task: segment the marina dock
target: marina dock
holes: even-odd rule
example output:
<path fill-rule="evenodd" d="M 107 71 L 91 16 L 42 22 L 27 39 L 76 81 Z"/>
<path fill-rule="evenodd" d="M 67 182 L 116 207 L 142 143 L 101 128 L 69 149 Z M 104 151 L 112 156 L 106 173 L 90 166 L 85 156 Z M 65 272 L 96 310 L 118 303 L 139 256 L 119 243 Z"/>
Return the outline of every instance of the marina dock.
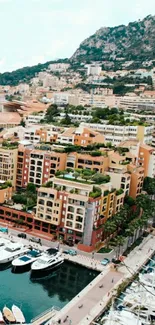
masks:
<path fill-rule="evenodd" d="M 144 239 L 140 246 L 136 247 L 129 255 L 125 260 L 125 264 L 119 267 L 118 271 L 111 270 L 109 266 L 106 270 L 102 272 L 84 289 L 69 303 L 63 308 L 53 317 L 48 321 L 47 325 L 54 325 L 58 324 L 59 319 L 63 324 L 63 320 L 67 317 L 68 321 L 71 320 L 71 325 L 87 325 L 91 324 L 94 319 L 104 310 L 111 297 L 115 295 L 115 291 L 120 284 L 126 279 L 132 277 L 133 273 L 136 274 L 149 259 L 154 255 L 155 249 L 155 240 L 154 236 L 150 235 Z M 103 287 L 100 286 L 103 284 Z"/>

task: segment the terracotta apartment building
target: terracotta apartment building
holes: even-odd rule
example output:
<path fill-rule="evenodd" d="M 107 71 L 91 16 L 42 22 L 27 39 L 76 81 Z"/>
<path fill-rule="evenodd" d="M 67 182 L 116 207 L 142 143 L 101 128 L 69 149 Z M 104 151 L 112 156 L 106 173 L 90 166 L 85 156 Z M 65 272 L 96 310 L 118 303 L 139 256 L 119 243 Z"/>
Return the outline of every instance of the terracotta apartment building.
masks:
<path fill-rule="evenodd" d="M 41 186 L 42 184 L 47 182 L 50 177 L 54 176 L 56 172 L 60 170 L 60 171 L 65 169 L 66 159 L 66 154 L 64 153 L 59 153 L 51 151 L 36 149 L 31 149 L 20 146 L 18 150 L 17 165 L 17 173 L 16 184 L 17 188 L 22 188 L 26 187 L 28 183 L 32 183 L 38 186 Z"/>

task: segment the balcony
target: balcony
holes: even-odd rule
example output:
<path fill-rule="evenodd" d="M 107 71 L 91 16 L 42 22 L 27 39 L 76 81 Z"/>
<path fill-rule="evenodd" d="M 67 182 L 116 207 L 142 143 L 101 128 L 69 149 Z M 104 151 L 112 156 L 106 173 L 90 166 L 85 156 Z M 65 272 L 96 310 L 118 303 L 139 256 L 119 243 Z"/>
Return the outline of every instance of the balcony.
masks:
<path fill-rule="evenodd" d="M 49 194 L 42 192 L 38 192 L 38 196 L 40 197 L 49 198 Z"/>
<path fill-rule="evenodd" d="M 30 163 L 31 165 L 35 165 L 35 160 L 31 160 Z"/>
<path fill-rule="evenodd" d="M 70 206 L 68 206 L 68 211 L 74 213 L 74 208 Z"/>
<path fill-rule="evenodd" d="M 80 216 L 76 216 L 76 221 L 82 223 L 83 222 L 83 218 Z"/>
<path fill-rule="evenodd" d="M 51 207 L 53 207 L 53 202 L 49 201 L 47 201 L 46 206 Z"/>
<path fill-rule="evenodd" d="M 42 213 L 38 213 L 37 218 L 42 219 L 43 219 L 44 215 Z"/>
<path fill-rule="evenodd" d="M 42 166 L 42 161 L 38 161 L 37 164 L 37 166 Z"/>
<path fill-rule="evenodd" d="M 82 209 L 78 208 L 77 210 L 77 214 L 82 215 L 84 214 L 84 211 Z"/>
<path fill-rule="evenodd" d="M 30 176 L 34 177 L 34 172 L 30 172 Z"/>
<path fill-rule="evenodd" d="M 76 222 L 75 227 L 77 230 L 82 230 L 82 225 L 81 224 L 77 224 Z"/>
<path fill-rule="evenodd" d="M 51 168 L 54 168 L 55 169 L 57 165 L 53 163 L 51 164 Z"/>
<path fill-rule="evenodd" d="M 71 221 L 67 221 L 66 224 L 67 227 L 71 227 L 72 228 L 73 227 L 73 223 Z"/>
<path fill-rule="evenodd" d="M 51 221 L 52 217 L 48 215 L 46 215 L 45 218 L 46 221 Z"/>
<path fill-rule="evenodd" d="M 38 178 L 41 178 L 41 173 L 36 173 L 36 177 Z"/>
<path fill-rule="evenodd" d="M 41 167 L 37 167 L 36 171 L 38 172 L 42 172 L 42 168 Z"/>
<path fill-rule="evenodd" d="M 41 199 L 40 199 L 38 203 L 38 204 L 43 205 L 44 205 L 44 203 L 45 201 Z"/>
<path fill-rule="evenodd" d="M 55 169 L 51 169 L 50 171 L 50 175 L 55 175 L 56 170 Z"/>
<path fill-rule="evenodd" d="M 46 211 L 48 213 L 52 214 L 52 209 L 51 208 L 47 208 Z"/>
<path fill-rule="evenodd" d="M 41 184 L 41 180 L 40 179 L 36 179 L 36 184 L 40 184 L 39 185 Z"/>
<path fill-rule="evenodd" d="M 20 163 L 23 163 L 23 158 L 18 158 L 18 162 Z"/>
<path fill-rule="evenodd" d="M 72 168 L 74 168 L 74 163 L 70 162 L 67 162 L 67 167 Z"/>
<path fill-rule="evenodd" d="M 67 215 L 67 219 L 72 220 L 73 220 L 73 215 L 68 213 Z"/>
<path fill-rule="evenodd" d="M 81 201 L 73 200 L 74 199 L 69 199 L 68 203 L 69 201 L 69 205 L 70 204 L 78 206 L 83 206 L 84 207 L 85 206 L 85 202 Z"/>
<path fill-rule="evenodd" d="M 30 170 L 33 171 L 35 170 L 35 167 L 34 166 L 30 166 Z"/>

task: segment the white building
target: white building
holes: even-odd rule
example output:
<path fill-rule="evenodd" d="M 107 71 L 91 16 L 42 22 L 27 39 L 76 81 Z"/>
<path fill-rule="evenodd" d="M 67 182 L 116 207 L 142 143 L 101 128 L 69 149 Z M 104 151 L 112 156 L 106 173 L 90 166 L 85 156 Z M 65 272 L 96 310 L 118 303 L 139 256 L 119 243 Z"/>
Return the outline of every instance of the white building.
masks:
<path fill-rule="evenodd" d="M 25 117 L 25 122 L 27 127 L 28 127 L 35 124 L 39 124 L 42 119 L 44 119 L 45 115 L 45 113 L 41 113 L 37 115 L 31 114 Z"/>
<path fill-rule="evenodd" d="M 86 122 L 91 120 L 92 116 L 90 115 L 86 115 L 72 114 L 70 113 L 68 114 L 71 120 L 71 121 L 76 122 Z M 60 117 L 62 120 L 65 116 L 65 113 L 60 113 Z"/>
<path fill-rule="evenodd" d="M 69 94 L 67 93 L 61 92 L 63 93 L 54 93 L 53 99 L 54 103 L 55 104 L 59 106 L 60 104 L 60 106 L 63 105 L 67 105 L 68 103 Z"/>
<path fill-rule="evenodd" d="M 102 70 L 102 68 L 101 67 L 97 65 L 92 65 L 94 66 L 90 65 L 87 67 L 87 75 L 100 75 Z"/>
<path fill-rule="evenodd" d="M 100 124 L 86 123 L 82 122 L 81 125 L 99 132 L 105 135 L 105 142 L 110 142 L 114 145 L 118 145 L 119 144 L 123 141 L 130 139 L 136 139 L 140 141 L 142 143 L 151 144 L 152 142 L 154 127 L 153 125 L 149 126 L 138 126 L 140 125 L 134 126 L 123 126 L 104 124 Z"/>
<path fill-rule="evenodd" d="M 65 71 L 69 68 L 70 64 L 64 63 L 53 63 L 55 64 L 50 64 L 49 67 L 48 67 L 50 71 L 58 72 Z"/>

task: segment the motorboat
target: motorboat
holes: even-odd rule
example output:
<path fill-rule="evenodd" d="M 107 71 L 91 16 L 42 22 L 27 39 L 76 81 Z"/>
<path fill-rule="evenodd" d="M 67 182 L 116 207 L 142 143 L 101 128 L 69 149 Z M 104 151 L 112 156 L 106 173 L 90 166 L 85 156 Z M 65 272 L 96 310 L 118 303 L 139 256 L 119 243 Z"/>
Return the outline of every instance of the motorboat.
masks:
<path fill-rule="evenodd" d="M 64 261 L 64 260 L 61 254 L 58 250 L 59 249 L 49 249 L 38 259 L 34 262 L 32 263 L 31 268 L 31 274 L 34 275 L 39 275 L 43 272 L 45 272 L 53 270 L 59 267 Z"/>
<path fill-rule="evenodd" d="M 0 238 L 0 251 L 4 249 L 6 245 L 7 245 L 11 242 L 9 240 L 4 238 Z"/>
<path fill-rule="evenodd" d="M 108 314 L 110 315 L 104 316 L 101 320 L 101 324 L 108 325 L 143 325 L 142 321 L 139 319 L 138 318 L 135 314 L 131 312 L 126 310 L 121 310 L 123 311 L 113 311 Z"/>
<path fill-rule="evenodd" d="M 24 246 L 23 244 L 19 243 L 10 243 L 6 245 L 5 248 L 0 251 L 0 265 L 7 263 L 13 262 L 12 261 L 12 260 L 20 256 L 29 251 L 29 248 Z"/>
<path fill-rule="evenodd" d="M 5 306 L 3 309 L 3 315 L 4 321 L 8 324 L 15 324 L 16 322 L 15 316 L 14 315 L 11 310 L 7 307 Z"/>
<path fill-rule="evenodd" d="M 154 287 L 155 289 L 155 272 L 150 272 L 152 273 L 140 274 L 139 275 L 139 281 L 144 285 L 145 285 L 149 287 Z"/>
<path fill-rule="evenodd" d="M 42 254 L 40 250 L 37 250 L 33 249 L 31 250 L 30 250 L 25 254 L 19 257 L 18 257 L 12 261 L 12 271 L 15 272 L 20 272 L 25 271 L 30 269 L 32 263 L 38 259 L 41 255 Z"/>
<path fill-rule="evenodd" d="M 5 324 L 1 310 L 0 312 L 0 325 L 4 325 Z"/>
<path fill-rule="evenodd" d="M 18 323 L 21 324 L 25 323 L 25 318 L 22 311 L 21 310 L 18 306 L 14 305 L 12 307 L 12 312 L 16 320 L 17 325 Z"/>

